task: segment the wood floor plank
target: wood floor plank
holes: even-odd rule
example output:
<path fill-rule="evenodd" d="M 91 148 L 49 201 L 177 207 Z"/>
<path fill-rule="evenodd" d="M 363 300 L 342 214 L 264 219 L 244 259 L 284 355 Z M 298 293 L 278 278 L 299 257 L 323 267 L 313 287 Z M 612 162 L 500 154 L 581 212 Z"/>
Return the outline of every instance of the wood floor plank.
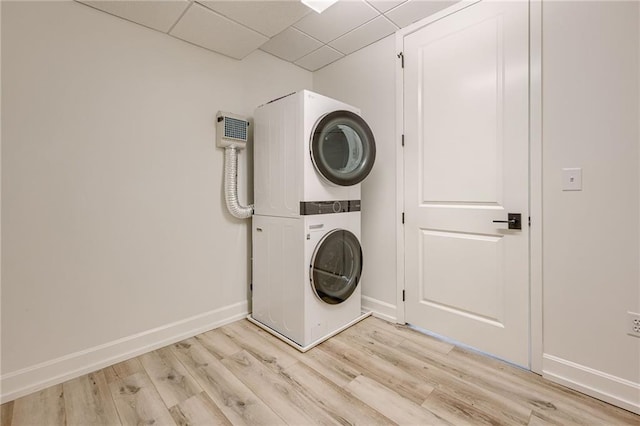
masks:
<path fill-rule="evenodd" d="M 492 369 L 486 370 L 467 362 L 452 362 L 450 354 L 445 355 L 432 352 L 425 352 L 417 343 L 410 341 L 403 341 L 399 348 L 414 357 L 441 370 L 457 377 L 463 381 L 498 395 L 508 398 L 514 405 L 521 405 L 529 409 L 544 413 L 565 423 L 573 424 L 585 423 L 590 417 L 574 406 L 563 403 L 555 393 L 543 388 L 534 386 L 528 386 L 521 382 L 514 381 L 505 376 L 499 375 L 497 371 Z M 536 380 L 532 375 L 531 384 Z M 515 368 L 507 364 L 503 363 L 510 368 Z"/>
<path fill-rule="evenodd" d="M 402 366 L 403 372 L 413 377 L 420 378 L 426 383 L 434 388 L 440 384 L 428 371 L 430 366 L 411 357 L 402 352 L 402 351 L 376 340 L 377 335 L 369 335 L 353 332 L 345 332 L 336 337 L 336 342 L 341 342 L 363 353 L 372 358 L 380 359 L 393 366 Z M 426 394 L 422 401 L 415 401 L 419 404 L 427 398 Z"/>
<path fill-rule="evenodd" d="M 345 330 L 341 334 L 357 334 L 391 347 L 394 347 L 400 344 L 405 338 L 405 337 L 399 334 L 384 330 L 376 326 L 378 319 L 374 321 L 362 321 Z"/>
<path fill-rule="evenodd" d="M 144 370 L 138 358 L 132 358 L 103 369 L 106 379 L 109 384 L 113 382 L 132 375 L 136 373 L 143 372 Z"/>
<path fill-rule="evenodd" d="M 277 414 L 288 424 L 337 424 L 331 415 L 318 406 L 313 399 L 309 398 L 306 392 L 289 380 L 288 376 L 282 372 L 276 373 L 244 350 L 230 357 L 223 359 L 223 364 L 238 377 L 249 388 Z"/>
<path fill-rule="evenodd" d="M 552 419 L 536 412 L 532 412 L 532 414 L 528 426 L 565 426 L 565 424 L 557 420 Z"/>
<path fill-rule="evenodd" d="M 340 387 L 348 383 L 360 374 L 359 370 L 329 355 L 325 352 L 317 348 L 312 349 L 306 353 L 302 353 L 246 320 L 233 324 L 243 328 L 236 330 L 246 338 L 246 333 L 257 334 L 260 339 L 275 347 L 279 358 L 291 363 L 295 360 L 299 361 L 286 368 L 278 363 L 269 362 L 268 364 L 277 367 L 271 369 L 282 375 L 283 368 L 290 384 L 297 387 L 301 393 L 308 394 L 312 401 L 322 406 L 331 407 L 330 411 L 337 422 L 354 424 L 366 419 L 365 424 L 387 424 L 391 421 L 380 414 L 346 393 Z M 293 359 L 286 359 L 282 352 Z M 343 404 L 346 397 L 348 404 Z M 297 365 L 303 363 L 305 367 Z"/>
<path fill-rule="evenodd" d="M 18 399 L 14 401 L 12 422 L 12 426 L 29 425 L 37 426 L 41 425 L 54 426 L 66 424 L 66 420 L 64 404 L 64 395 L 62 383 L 45 389 L 40 391 Z"/>
<path fill-rule="evenodd" d="M 331 380 L 340 386 L 344 386 L 363 372 L 353 367 L 332 357 L 324 352 L 315 348 L 303 353 L 268 333 L 259 327 L 247 321 L 243 325 L 243 331 L 252 334 L 256 334 L 262 339 L 267 341 L 281 351 L 292 357 L 299 362 L 304 363 Z"/>
<path fill-rule="evenodd" d="M 298 349 L 274 336 L 260 327 L 247 320 L 243 320 L 232 324 L 233 326 L 237 326 L 240 333 L 243 337 L 245 332 L 259 336 L 261 340 L 269 343 L 269 345 L 274 346 L 278 352 L 284 352 L 285 354 L 298 360 L 301 353 Z M 288 362 L 294 363 L 293 359 Z"/>
<path fill-rule="evenodd" d="M 215 356 L 220 359 L 230 356 L 242 350 L 236 343 L 219 329 L 215 329 L 194 337 L 199 341 L 199 343 Z"/>
<path fill-rule="evenodd" d="M 328 354 L 322 350 L 316 347 L 301 355 L 299 361 L 303 363 L 339 386 L 345 386 L 362 373 L 361 369 L 353 365 L 348 364 L 339 359 Z"/>
<path fill-rule="evenodd" d="M 362 375 L 353 380 L 345 389 L 369 406 L 374 407 L 391 420 L 402 425 L 406 424 L 415 425 L 445 425 L 449 423 L 426 409 L 410 401 L 374 380 Z"/>
<path fill-rule="evenodd" d="M 454 348 L 453 344 L 446 342 L 412 329 L 405 325 L 391 323 L 374 317 L 369 320 L 365 321 L 367 326 L 374 327 L 398 335 L 421 345 L 425 351 L 433 351 L 438 353 L 447 354 Z"/>
<path fill-rule="evenodd" d="M 589 416 L 599 420 L 605 424 L 640 424 L 640 420 L 637 415 L 581 393 L 545 379 L 541 376 L 531 372 L 511 365 L 502 361 L 465 348 L 455 348 L 450 354 L 450 362 L 464 366 L 468 366 L 478 372 L 482 371 L 486 375 L 490 375 L 513 384 L 514 386 L 525 387 L 536 391 L 541 394 L 553 396 L 552 404 L 559 405 L 561 410 L 564 406 L 570 411 L 576 412 L 583 416 Z"/>
<path fill-rule="evenodd" d="M 338 386 L 303 363 L 297 363 L 286 369 L 285 373 L 294 384 L 319 406 L 323 407 L 338 423 L 348 425 L 389 425 L 394 424 L 392 420 L 382 414 L 376 408 L 371 407 L 349 393 L 343 388 Z"/>
<path fill-rule="evenodd" d="M 429 396 L 422 406 L 435 414 L 439 417 L 445 419 L 452 424 L 469 426 L 476 425 L 514 425 L 527 424 L 529 419 L 527 417 L 527 422 L 515 422 L 505 421 L 505 417 L 498 414 L 498 418 L 491 413 L 488 413 L 478 409 L 474 406 L 436 389 Z"/>
<path fill-rule="evenodd" d="M 423 351 L 419 344 L 409 341 L 405 341 L 398 347 L 404 352 L 421 361 L 434 366 L 440 370 L 457 377 L 464 382 L 474 385 L 487 390 L 491 392 L 508 398 L 515 404 L 520 404 L 532 409 L 555 409 L 552 403 L 545 400 L 545 395 L 522 395 L 523 391 L 514 387 L 508 382 L 504 382 L 498 379 L 495 371 L 488 373 L 482 369 L 468 363 L 460 362 L 451 362 L 451 358 L 450 354 L 445 355 Z M 567 418 L 566 421 L 576 421 L 572 418 Z"/>
<path fill-rule="evenodd" d="M 408 353 L 404 353 L 402 349 L 404 342 L 395 347 L 384 344 L 385 340 L 379 341 L 376 335 L 369 335 L 361 333 L 350 332 L 339 335 L 339 340 L 344 340 L 357 347 L 369 354 L 374 355 L 394 365 L 401 365 L 403 370 L 413 376 L 421 379 L 436 386 L 444 393 L 454 400 L 459 400 L 475 407 L 474 411 L 484 409 L 488 417 L 495 418 L 503 424 L 516 424 L 527 425 L 532 409 L 522 404 L 516 404 L 499 394 L 493 393 L 466 381 L 424 360 L 413 357 Z"/>
<path fill-rule="evenodd" d="M 221 332 L 225 334 L 230 338 L 238 345 L 276 372 L 278 372 L 297 362 L 297 358 L 288 352 L 289 348 L 284 349 L 281 345 L 287 345 L 273 336 L 269 335 L 265 337 L 257 333 L 247 333 L 258 328 L 246 320 L 241 320 L 227 325 L 220 328 Z"/>
<path fill-rule="evenodd" d="M 452 345 L 408 328 L 369 317 L 304 354 L 244 319 L 152 353 L 125 361 L 91 374 L 1 405 L 1 426 L 27 426 L 118 424 L 242 425 L 247 424 L 393 424 L 401 422 L 473 424 L 532 425 L 640 426 L 640 416 L 549 381 L 533 373 L 473 351 Z"/>
<path fill-rule="evenodd" d="M 591 418 L 604 424 L 640 424 L 638 416 L 625 410 L 620 409 L 604 402 L 545 379 L 538 375 L 526 370 L 518 368 L 494 358 L 463 348 L 456 348 L 450 354 L 451 362 L 463 366 L 467 366 L 480 374 L 498 379 L 507 386 L 526 390 L 539 413 L 545 412 L 551 417 L 564 414 L 573 418 L 586 420 Z"/>
<path fill-rule="evenodd" d="M 234 425 L 241 424 L 251 425 L 256 424 L 266 425 L 271 424 L 284 424 L 283 420 L 278 416 L 233 374 L 212 354 L 203 347 L 196 339 L 191 338 L 170 347 L 177 357 L 224 414 Z"/>
<path fill-rule="evenodd" d="M 182 426 L 209 426 L 213 425 L 232 426 L 231 422 L 226 418 L 220 409 L 204 391 L 174 406 L 169 410 L 177 425 Z"/>
<path fill-rule="evenodd" d="M 187 372 L 185 368 L 178 360 L 169 348 L 165 347 L 138 357 L 140 361 L 164 402 L 167 407 L 172 407 L 189 398 L 202 392 L 202 389 L 191 375 Z"/>
<path fill-rule="evenodd" d="M 4 404 L 0 405 L 0 426 L 10 426 L 12 421 L 13 413 L 13 406 L 15 402 L 11 401 Z"/>
<path fill-rule="evenodd" d="M 120 424 L 120 419 L 117 412 L 104 372 L 101 370 L 63 383 L 64 398 L 66 415 L 66 421 L 68 426 L 75 425 L 79 426 L 94 425 L 115 425 Z"/>
<path fill-rule="evenodd" d="M 434 388 L 434 385 L 427 382 L 408 373 L 398 366 L 376 356 L 370 352 L 365 352 L 361 348 L 351 346 L 336 338 L 323 343 L 319 348 L 341 361 L 346 363 L 354 368 L 361 369 L 367 376 L 376 380 L 408 399 L 419 405 L 423 402 Z"/>
<path fill-rule="evenodd" d="M 442 385 L 438 387 L 438 391 L 450 397 L 463 402 L 489 415 L 493 418 L 497 418 L 501 424 L 516 425 L 527 425 L 532 412 L 532 409 L 523 404 L 517 403 L 500 394 L 495 393 L 471 383 L 452 378 L 450 386 Z"/>
<path fill-rule="evenodd" d="M 122 423 L 126 425 L 176 425 L 172 417 L 150 379 L 143 371 L 117 380 L 109 384 L 112 397 Z"/>

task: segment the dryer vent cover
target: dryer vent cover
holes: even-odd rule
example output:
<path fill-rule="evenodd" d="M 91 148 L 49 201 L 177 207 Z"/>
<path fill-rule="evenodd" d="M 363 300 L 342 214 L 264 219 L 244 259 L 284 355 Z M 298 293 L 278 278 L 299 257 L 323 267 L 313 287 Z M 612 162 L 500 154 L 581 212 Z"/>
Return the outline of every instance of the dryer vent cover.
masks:
<path fill-rule="evenodd" d="M 233 114 L 220 111 L 217 115 L 216 140 L 216 146 L 218 147 L 225 148 L 231 146 L 241 149 L 245 147 L 248 140 L 249 121 L 246 118 Z"/>

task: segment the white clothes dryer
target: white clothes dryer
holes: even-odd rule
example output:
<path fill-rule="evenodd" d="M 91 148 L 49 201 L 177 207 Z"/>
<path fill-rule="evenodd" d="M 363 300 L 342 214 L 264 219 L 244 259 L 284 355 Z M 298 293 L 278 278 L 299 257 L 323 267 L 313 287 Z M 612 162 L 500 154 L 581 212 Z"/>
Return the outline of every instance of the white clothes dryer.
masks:
<path fill-rule="evenodd" d="M 360 184 L 370 173 L 375 161 L 376 149 L 374 137 L 370 128 L 360 115 L 359 109 L 341 102 L 307 90 L 303 90 L 270 102 L 257 108 L 254 117 L 254 207 L 256 215 L 291 217 L 303 215 L 304 203 L 332 201 L 360 201 Z"/>
<path fill-rule="evenodd" d="M 292 218 L 269 216 L 253 216 L 253 253 L 252 314 L 249 319 L 301 350 L 306 350 L 337 333 L 365 317 L 361 311 L 361 288 L 360 281 L 363 263 L 360 241 L 360 212 L 308 215 Z"/>

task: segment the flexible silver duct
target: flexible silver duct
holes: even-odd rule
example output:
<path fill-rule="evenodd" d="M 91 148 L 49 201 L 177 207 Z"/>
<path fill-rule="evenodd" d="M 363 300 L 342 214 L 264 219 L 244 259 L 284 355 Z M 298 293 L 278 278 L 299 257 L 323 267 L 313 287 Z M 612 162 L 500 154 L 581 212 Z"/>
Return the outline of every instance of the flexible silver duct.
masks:
<path fill-rule="evenodd" d="M 245 206 L 241 206 L 239 203 L 237 191 L 237 148 L 234 146 L 229 146 L 225 148 L 225 172 L 224 176 L 225 196 L 226 204 L 229 211 L 235 218 L 244 219 L 251 217 L 253 213 L 253 205 Z"/>

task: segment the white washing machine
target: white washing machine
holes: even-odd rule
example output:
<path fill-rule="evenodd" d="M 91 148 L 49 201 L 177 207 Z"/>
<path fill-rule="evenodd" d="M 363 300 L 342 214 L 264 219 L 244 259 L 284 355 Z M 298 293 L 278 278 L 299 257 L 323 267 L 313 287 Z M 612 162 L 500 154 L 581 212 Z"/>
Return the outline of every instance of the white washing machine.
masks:
<path fill-rule="evenodd" d="M 375 161 L 376 150 L 374 137 L 367 123 L 361 118 L 359 109 L 338 101 L 307 90 L 303 90 L 270 102 L 257 108 L 254 117 L 254 207 L 256 215 L 291 217 L 307 214 L 304 210 L 307 202 L 313 212 L 313 203 L 328 201 L 360 201 L 360 183 L 370 172 Z"/>
<path fill-rule="evenodd" d="M 253 280 L 252 315 L 249 319 L 301 350 L 306 350 L 348 327 L 368 315 L 361 312 L 361 287 L 360 283 L 363 261 L 360 239 L 360 212 L 307 215 L 295 217 L 253 216 Z"/>

